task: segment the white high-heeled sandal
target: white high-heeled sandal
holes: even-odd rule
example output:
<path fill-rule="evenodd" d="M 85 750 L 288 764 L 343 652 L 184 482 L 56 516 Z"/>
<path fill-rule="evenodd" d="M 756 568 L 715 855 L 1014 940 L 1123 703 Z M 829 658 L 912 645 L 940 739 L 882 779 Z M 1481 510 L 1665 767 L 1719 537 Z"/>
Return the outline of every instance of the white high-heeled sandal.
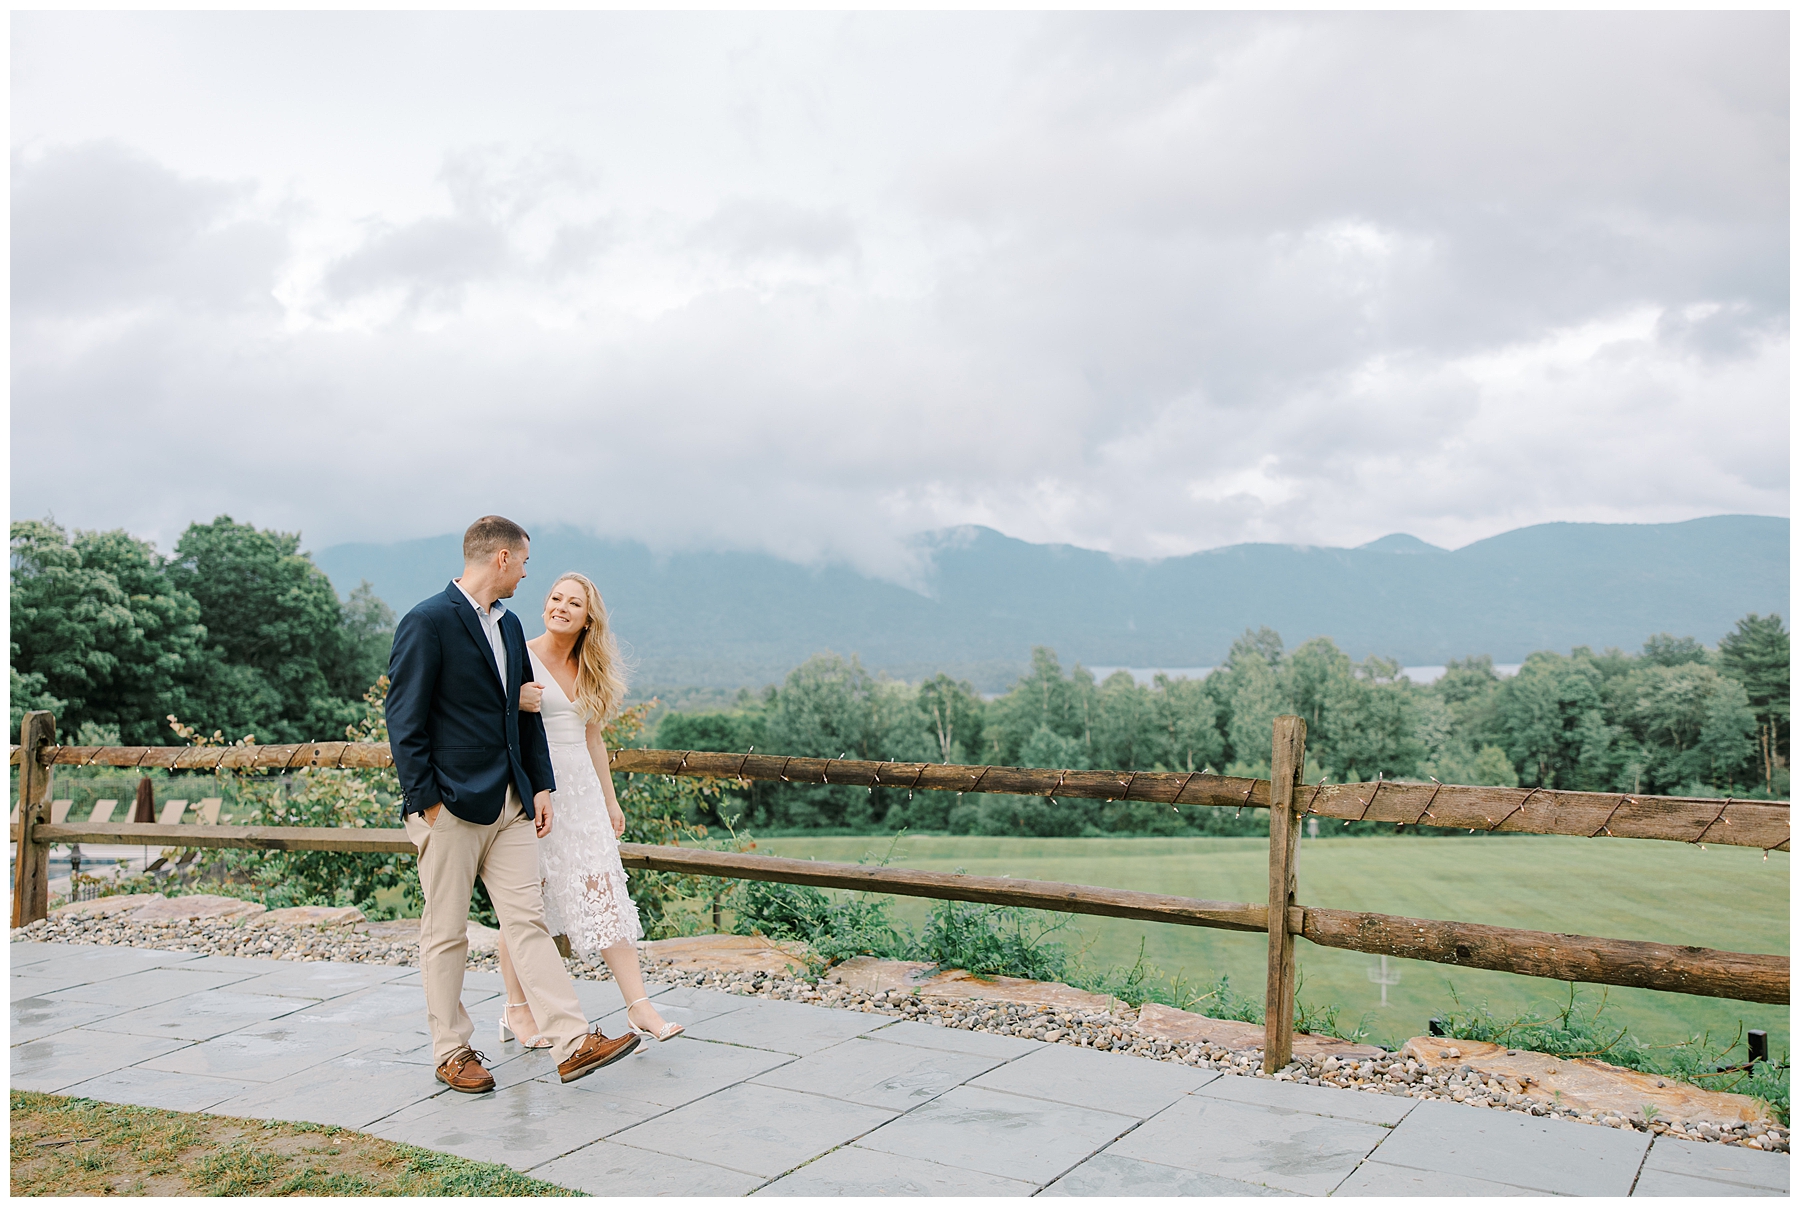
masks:
<path fill-rule="evenodd" d="M 506 1021 L 505 1009 L 517 1006 L 528 1007 L 529 1002 L 514 1003 L 506 1002 L 499 1020 L 499 1036 L 501 1044 L 518 1037 Z M 525 1048 L 532 1049 L 549 1048 L 553 1042 L 550 1038 L 540 1033 L 532 1042 L 519 1041 Z"/>
<path fill-rule="evenodd" d="M 648 1039 L 653 1039 L 659 1042 L 666 1041 L 684 1032 L 685 1028 L 680 1023 L 666 1022 L 660 1032 L 652 1032 L 631 1022 L 629 1011 L 636 1004 L 649 1001 L 648 997 L 644 996 L 627 1003 L 626 1007 L 628 1024 L 636 1034 Z"/>

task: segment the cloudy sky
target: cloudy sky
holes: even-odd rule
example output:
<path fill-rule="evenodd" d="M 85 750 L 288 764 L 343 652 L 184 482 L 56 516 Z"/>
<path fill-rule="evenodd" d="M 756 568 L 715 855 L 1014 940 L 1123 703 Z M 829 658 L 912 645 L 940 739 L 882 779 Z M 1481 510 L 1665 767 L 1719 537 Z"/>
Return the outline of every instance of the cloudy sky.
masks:
<path fill-rule="evenodd" d="M 910 533 L 975 522 L 1021 537 L 1154 557 L 1249 540 L 1353 545 L 1398 530 L 1451 546 L 1544 520 L 1662 522 L 1725 512 L 1788 514 L 1788 15 L 1230 15 L 14 14 L 12 18 L 12 512 L 172 540 L 189 520 L 221 514 L 305 533 L 309 546 L 440 534 L 487 510 L 680 548 L 750 548 L 803 560 L 840 559 L 905 577 Z"/>

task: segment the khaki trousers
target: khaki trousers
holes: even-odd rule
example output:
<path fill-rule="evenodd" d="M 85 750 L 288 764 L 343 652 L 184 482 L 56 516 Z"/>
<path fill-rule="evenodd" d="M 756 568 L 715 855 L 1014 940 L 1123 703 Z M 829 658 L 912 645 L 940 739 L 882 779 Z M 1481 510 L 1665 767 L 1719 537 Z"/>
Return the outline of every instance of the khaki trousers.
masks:
<path fill-rule="evenodd" d="M 551 1050 L 559 1063 L 574 1054 L 589 1026 L 545 922 L 534 821 L 526 817 L 516 793 L 509 785 L 502 813 L 494 824 L 482 826 L 465 821 L 442 807 L 430 825 L 419 812 L 405 816 L 406 833 L 419 853 L 419 870 L 425 901 L 421 923 L 421 964 L 435 1061 L 440 1065 L 458 1050 L 472 1045 L 473 1024 L 461 1001 L 468 945 L 467 922 L 474 879 L 479 874 L 492 899 L 504 938 L 539 1030 L 554 1041 Z"/>

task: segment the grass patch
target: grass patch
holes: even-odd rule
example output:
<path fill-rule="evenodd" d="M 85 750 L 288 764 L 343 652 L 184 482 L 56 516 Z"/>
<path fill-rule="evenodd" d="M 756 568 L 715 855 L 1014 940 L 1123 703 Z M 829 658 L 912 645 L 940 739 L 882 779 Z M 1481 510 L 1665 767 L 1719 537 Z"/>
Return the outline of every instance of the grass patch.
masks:
<path fill-rule="evenodd" d="M 245 1196 L 569 1196 L 579 1193 L 525 1176 L 507 1168 L 391 1142 L 344 1128 L 171 1111 L 14 1090 L 11 1094 L 11 1193 L 15 1196 L 127 1195 L 232 1197 Z"/>
<path fill-rule="evenodd" d="M 1321 838 L 1301 840 L 1298 871 L 1303 904 L 1780 955 L 1788 952 L 1789 855 L 1746 849 L 1631 840 L 1499 836 L 1481 839 L 1336 838 L 1324 826 Z M 897 866 L 1080 883 L 1215 900 L 1267 900 L 1267 842 L 1259 839 L 1194 837 L 1086 839 L 907 836 L 889 854 L 887 841 L 862 838 L 758 838 L 758 849 L 782 856 L 853 862 L 870 850 Z M 1393 1045 L 1419 1034 L 1455 1000 L 1488 1003 L 1495 1015 L 1506 1019 L 1531 1010 L 1550 1018 L 1567 996 L 1567 983 L 1390 958 L 1389 970 L 1400 975 L 1383 1009 L 1375 957 L 1300 943 L 1296 946 L 1304 981 L 1300 1003 L 1336 1004 L 1346 1029 L 1365 1028 L 1370 1041 Z M 1267 943 L 1260 935 L 1078 915 L 1058 936 L 1088 969 L 1132 969 L 1141 950 L 1145 964 L 1157 970 L 1149 1000 L 1163 1001 L 1173 987 L 1215 986 L 1222 976 L 1260 1002 Z M 1742 1029 L 1765 1028 L 1776 1060 L 1789 1048 L 1789 1008 L 1615 987 L 1606 1016 L 1650 1045 L 1681 1043 L 1697 1034 L 1730 1037 Z M 918 929 L 928 920 L 929 902 L 901 897 L 889 911 L 895 924 Z"/>

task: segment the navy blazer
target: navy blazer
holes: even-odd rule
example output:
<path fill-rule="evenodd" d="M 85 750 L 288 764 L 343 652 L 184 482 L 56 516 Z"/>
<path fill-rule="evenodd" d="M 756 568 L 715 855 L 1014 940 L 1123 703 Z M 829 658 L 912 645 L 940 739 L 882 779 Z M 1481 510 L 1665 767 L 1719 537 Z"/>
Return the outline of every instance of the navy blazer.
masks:
<path fill-rule="evenodd" d="M 386 716 L 392 754 L 404 801 L 402 814 L 421 812 L 440 802 L 454 815 L 475 824 L 490 825 L 500 817 L 509 781 L 515 786 L 527 817 L 535 817 L 534 795 L 556 787 L 541 714 L 519 710 L 520 686 L 529 679 L 527 651 L 520 621 L 508 610 L 499 620 L 508 668 L 503 684 L 477 611 L 454 581 L 445 591 L 416 605 L 397 625 L 390 658 Z"/>

